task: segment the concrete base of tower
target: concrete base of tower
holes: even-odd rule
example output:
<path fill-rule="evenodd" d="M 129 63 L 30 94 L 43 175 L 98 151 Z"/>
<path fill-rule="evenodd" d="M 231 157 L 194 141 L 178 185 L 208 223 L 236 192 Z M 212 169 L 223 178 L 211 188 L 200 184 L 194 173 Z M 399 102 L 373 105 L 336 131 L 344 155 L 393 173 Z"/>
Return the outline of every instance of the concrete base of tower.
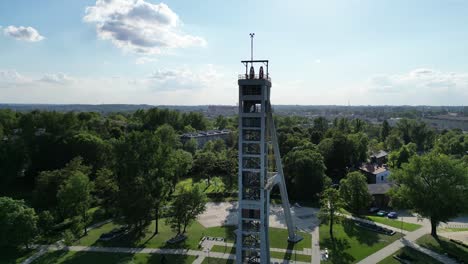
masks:
<path fill-rule="evenodd" d="M 302 239 L 303 241 L 303 237 L 300 236 L 296 234 L 295 235 L 293 238 L 289 237 L 288 238 L 288 242 L 293 243 L 297 243 L 301 241 Z"/>

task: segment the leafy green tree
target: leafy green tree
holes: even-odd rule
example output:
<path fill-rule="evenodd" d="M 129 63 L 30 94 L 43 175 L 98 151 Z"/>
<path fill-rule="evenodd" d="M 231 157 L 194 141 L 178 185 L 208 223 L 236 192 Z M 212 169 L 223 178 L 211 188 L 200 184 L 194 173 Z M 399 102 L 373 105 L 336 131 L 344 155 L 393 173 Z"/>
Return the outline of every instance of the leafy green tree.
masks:
<path fill-rule="evenodd" d="M 53 215 L 50 211 L 46 210 L 41 212 L 40 212 L 38 216 L 38 227 L 41 232 L 41 234 L 47 234 L 51 231 L 52 227 L 54 224 L 55 220 Z"/>
<path fill-rule="evenodd" d="M 192 169 L 192 174 L 199 179 L 206 179 L 208 186 L 211 184 L 211 179 L 215 174 L 217 170 L 217 165 L 218 157 L 214 152 L 210 151 L 197 151 L 194 157 L 194 161 Z"/>
<path fill-rule="evenodd" d="M 322 191 L 323 187 L 326 169 L 322 155 L 318 151 L 315 145 L 309 145 L 294 149 L 284 156 L 284 167 L 285 175 L 290 186 L 291 187 L 290 192 L 295 198 L 299 199 L 310 200 L 314 199 L 316 194 Z"/>
<path fill-rule="evenodd" d="M 111 152 L 110 145 L 98 136 L 92 134 L 88 132 L 80 132 L 70 138 L 67 145 L 70 149 L 72 156 L 81 156 L 86 164 L 90 164 L 95 171 L 110 164 Z"/>
<path fill-rule="evenodd" d="M 77 172 L 80 172 L 86 176 L 90 175 L 91 169 L 90 167 L 83 164 L 82 158 L 78 157 L 70 161 L 64 168 L 56 170 L 50 171 L 44 171 L 39 174 L 35 189 L 33 193 L 33 199 L 35 207 L 43 209 L 54 209 L 58 205 L 57 198 L 57 194 L 62 184 L 74 174 Z M 59 215 L 63 218 L 65 216 Z"/>
<path fill-rule="evenodd" d="M 215 121 L 215 127 L 218 129 L 224 129 L 226 128 L 228 124 L 228 120 L 223 116 L 222 115 L 218 115 Z"/>
<path fill-rule="evenodd" d="M 38 218 L 33 208 L 28 207 L 23 200 L 17 200 L 7 197 L 0 197 L 0 247 L 4 247 L 11 246 L 16 247 L 22 245 L 28 247 L 30 242 L 34 239 L 38 231 L 37 224 Z"/>
<path fill-rule="evenodd" d="M 198 147 L 198 143 L 196 139 L 192 138 L 191 138 L 183 144 L 183 149 L 188 152 L 192 154 L 193 155 L 195 155 L 195 153 Z"/>
<path fill-rule="evenodd" d="M 80 221 L 82 221 L 82 225 L 84 230 L 84 234 L 87 235 L 86 226 L 89 220 L 87 212 L 90 206 L 91 202 L 91 192 L 93 188 L 92 182 L 89 180 L 88 176 L 79 171 L 75 171 L 61 186 L 57 194 L 57 199 L 59 203 L 59 209 L 61 210 L 62 214 L 68 217 L 80 217 Z"/>
<path fill-rule="evenodd" d="M 380 137 L 381 141 L 385 141 L 389 135 L 391 130 L 391 128 L 387 120 L 384 120 L 382 124 L 382 126 L 380 132 Z"/>
<path fill-rule="evenodd" d="M 169 216 L 166 220 L 169 225 L 180 234 L 186 232 L 186 228 L 195 220 L 197 216 L 204 212 L 206 208 L 206 195 L 202 189 L 199 185 L 195 185 L 190 188 L 183 188 L 179 191 L 178 195 L 174 197 L 169 210 Z"/>
<path fill-rule="evenodd" d="M 116 143 L 116 175 L 119 188 L 119 210 L 125 222 L 140 231 L 149 224 L 153 215 L 156 221 L 155 230 L 156 235 L 158 232 L 158 227 L 159 211 L 170 190 L 171 180 L 175 173 L 171 161 L 175 146 L 179 141 L 173 129 L 169 126 L 163 124 L 154 134 L 148 131 L 140 132 L 135 131 L 130 133 Z"/>
<path fill-rule="evenodd" d="M 393 133 L 387 137 L 387 138 L 385 142 L 386 145 L 389 150 L 397 150 L 401 148 L 404 144 L 403 140 L 397 134 Z"/>
<path fill-rule="evenodd" d="M 412 209 L 423 217 L 429 218 L 431 223 L 431 233 L 437 240 L 437 227 L 440 222 L 445 222 L 467 209 L 467 204 L 460 201 L 466 201 L 468 198 L 468 167 L 458 160 L 454 159 L 442 154 L 431 153 L 423 156 L 413 156 L 408 163 L 403 164 L 402 168 L 393 172 L 391 178 L 396 183 L 396 187 L 392 188 L 390 192 L 391 202 L 395 206 Z"/>
<path fill-rule="evenodd" d="M 326 118 L 322 117 L 317 117 L 319 118 L 314 119 L 313 124 L 314 129 L 315 129 L 321 132 L 322 136 L 328 129 L 328 120 Z"/>
<path fill-rule="evenodd" d="M 333 229 L 333 225 L 341 220 L 342 216 L 342 212 L 344 205 L 343 201 L 338 190 L 332 187 L 329 187 L 324 190 L 320 202 L 320 210 L 318 214 L 319 219 L 323 222 L 326 222 L 329 226 L 329 230 L 330 238 L 334 241 Z"/>
<path fill-rule="evenodd" d="M 352 123 L 353 132 L 356 133 L 363 132 L 365 129 L 367 125 L 366 122 L 358 118 L 354 118 L 356 119 L 353 119 L 351 123 Z"/>
<path fill-rule="evenodd" d="M 345 203 L 345 208 L 354 214 L 359 215 L 360 214 L 364 208 L 365 210 L 372 200 L 372 197 L 367 188 L 367 181 L 365 176 L 357 171 L 346 174 L 348 175 L 340 181 L 340 189 L 339 187 L 340 194 Z"/>
<path fill-rule="evenodd" d="M 168 161 L 172 164 L 168 165 L 174 169 L 174 173 L 172 178 L 171 191 L 172 193 L 175 189 L 175 188 L 181 177 L 186 176 L 192 167 L 193 161 L 192 155 L 188 152 L 181 149 L 179 149 L 174 151 L 170 157 L 170 161 Z"/>
<path fill-rule="evenodd" d="M 102 168 L 96 172 L 96 178 L 94 182 L 96 195 L 100 203 L 107 212 L 115 212 L 117 208 L 118 196 L 119 190 L 119 186 L 115 174 L 110 170 L 106 168 Z"/>
<path fill-rule="evenodd" d="M 409 144 L 402 146 L 398 151 L 394 151 L 389 154 L 389 163 L 392 168 L 401 168 L 402 164 L 408 162 L 412 156 L 416 155 L 416 144 L 412 143 L 409 143 Z"/>
<path fill-rule="evenodd" d="M 348 135 L 348 139 L 350 142 L 352 146 L 350 156 L 351 154 L 351 164 L 356 166 L 360 164 L 362 162 L 366 161 L 368 157 L 368 150 L 369 140 L 366 134 L 362 132 L 358 132 L 360 133 L 350 134 Z"/>

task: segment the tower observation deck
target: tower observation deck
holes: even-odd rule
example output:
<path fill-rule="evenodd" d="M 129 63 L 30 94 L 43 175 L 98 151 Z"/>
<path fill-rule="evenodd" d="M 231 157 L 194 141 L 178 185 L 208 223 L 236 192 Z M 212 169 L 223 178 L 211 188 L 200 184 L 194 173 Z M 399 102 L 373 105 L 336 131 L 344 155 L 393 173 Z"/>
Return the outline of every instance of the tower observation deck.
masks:
<path fill-rule="evenodd" d="M 245 74 L 240 74 L 238 78 L 239 96 L 239 171 L 238 179 L 239 195 L 238 225 L 236 243 L 236 263 L 259 263 L 263 264 L 270 263 L 269 229 L 270 192 L 275 185 L 279 186 L 285 218 L 288 230 L 288 242 L 299 242 L 302 238 L 295 234 L 295 226 L 292 219 L 277 138 L 270 100 L 270 95 L 272 83 L 269 75 L 268 60 L 252 60 L 242 61 L 245 67 Z M 259 73 L 255 75 L 255 68 L 260 64 Z"/>

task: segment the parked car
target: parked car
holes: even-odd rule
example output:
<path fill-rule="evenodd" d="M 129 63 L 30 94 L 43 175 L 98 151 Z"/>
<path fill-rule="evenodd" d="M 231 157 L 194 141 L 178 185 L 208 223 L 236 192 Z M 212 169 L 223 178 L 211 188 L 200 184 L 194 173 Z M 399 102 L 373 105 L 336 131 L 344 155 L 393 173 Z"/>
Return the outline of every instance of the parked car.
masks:
<path fill-rule="evenodd" d="M 124 235 L 127 230 L 127 228 L 125 227 L 120 227 L 122 228 L 115 229 L 110 232 L 102 234 L 99 238 L 100 241 L 109 241 L 113 239 L 121 236 Z"/>
<path fill-rule="evenodd" d="M 377 212 L 377 216 L 385 216 L 389 213 L 383 210 L 381 210 Z"/>
<path fill-rule="evenodd" d="M 388 213 L 387 216 L 389 218 L 394 219 L 398 218 L 398 214 L 397 213 L 392 211 L 393 212 Z"/>
<path fill-rule="evenodd" d="M 377 207 L 376 207 L 372 207 L 369 209 L 369 213 L 376 213 L 381 209 Z"/>

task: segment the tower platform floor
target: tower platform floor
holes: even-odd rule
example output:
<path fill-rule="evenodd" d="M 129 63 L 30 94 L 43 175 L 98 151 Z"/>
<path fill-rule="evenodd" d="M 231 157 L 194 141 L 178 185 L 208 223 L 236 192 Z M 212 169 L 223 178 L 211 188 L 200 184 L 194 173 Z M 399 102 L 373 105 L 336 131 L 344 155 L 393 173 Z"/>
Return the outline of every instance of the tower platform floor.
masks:
<path fill-rule="evenodd" d="M 237 202 L 222 202 L 218 203 L 210 202 L 207 205 L 207 210 L 198 217 L 198 221 L 205 227 L 210 227 L 228 225 L 237 225 Z M 319 224 L 319 220 L 317 218 L 318 209 L 316 208 L 291 206 L 293 220 L 298 230 L 305 232 L 311 232 L 313 228 Z M 269 226 L 271 227 L 287 229 L 282 206 L 280 205 L 271 205 L 270 207 Z"/>

